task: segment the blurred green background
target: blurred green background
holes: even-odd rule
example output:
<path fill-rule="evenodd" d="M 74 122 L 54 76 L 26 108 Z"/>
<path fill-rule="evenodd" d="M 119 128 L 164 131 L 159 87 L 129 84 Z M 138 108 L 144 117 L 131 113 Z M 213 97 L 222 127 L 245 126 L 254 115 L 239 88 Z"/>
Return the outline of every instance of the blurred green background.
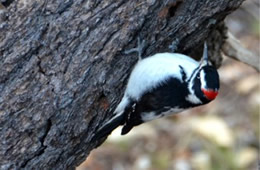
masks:
<path fill-rule="evenodd" d="M 119 136 L 121 128 L 115 130 L 105 143 L 97 149 L 91 152 L 87 160 L 78 167 L 77 170 L 255 170 L 259 168 L 259 106 L 260 102 L 259 73 L 250 67 L 240 62 L 225 57 L 222 65 L 219 71 L 221 82 L 220 94 L 215 101 L 207 105 L 190 110 L 174 116 L 153 121 L 134 128 L 127 136 Z M 226 20 L 227 25 L 229 29 L 241 42 L 246 47 L 259 56 L 260 18 L 259 8 L 260 4 L 259 0 L 250 0 L 244 2 L 240 9 L 231 14 Z"/>

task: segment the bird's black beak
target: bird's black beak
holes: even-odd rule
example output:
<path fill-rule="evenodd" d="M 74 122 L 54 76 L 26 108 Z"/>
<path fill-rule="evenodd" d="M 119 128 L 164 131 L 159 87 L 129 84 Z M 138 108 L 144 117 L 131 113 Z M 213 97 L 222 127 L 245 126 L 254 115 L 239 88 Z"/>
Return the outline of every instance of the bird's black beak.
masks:
<path fill-rule="evenodd" d="M 208 53 L 207 44 L 205 40 L 204 45 L 203 55 L 200 62 L 200 68 L 206 65 L 208 65 Z"/>

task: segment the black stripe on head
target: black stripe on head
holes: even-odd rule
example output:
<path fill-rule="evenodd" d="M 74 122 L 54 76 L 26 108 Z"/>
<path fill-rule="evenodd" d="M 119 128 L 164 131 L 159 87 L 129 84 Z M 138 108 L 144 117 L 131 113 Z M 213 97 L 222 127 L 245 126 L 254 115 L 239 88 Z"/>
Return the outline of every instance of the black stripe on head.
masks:
<path fill-rule="evenodd" d="M 204 66 L 203 68 L 202 66 L 202 71 L 204 71 L 204 80 L 206 84 L 206 86 L 208 89 L 215 90 L 219 90 L 219 76 L 217 70 L 212 66 Z"/>
<path fill-rule="evenodd" d="M 196 76 L 197 72 L 198 74 L 199 68 L 198 66 L 196 69 L 195 68 L 187 82 L 193 81 L 191 80 L 195 78 L 194 76 Z"/>

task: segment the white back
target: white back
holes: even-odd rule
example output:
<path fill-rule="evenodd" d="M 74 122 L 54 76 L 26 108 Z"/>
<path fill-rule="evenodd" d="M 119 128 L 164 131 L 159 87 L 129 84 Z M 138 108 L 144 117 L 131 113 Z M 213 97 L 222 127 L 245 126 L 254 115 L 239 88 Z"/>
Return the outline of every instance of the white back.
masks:
<path fill-rule="evenodd" d="M 176 53 L 159 53 L 152 56 L 139 61 L 134 68 L 130 76 L 125 93 L 125 96 L 128 96 L 138 101 L 142 95 L 144 93 L 154 88 L 165 81 L 168 78 L 172 76 L 181 80 L 182 82 L 182 77 L 179 65 L 182 66 L 188 78 L 189 78 L 196 67 L 198 67 L 199 63 L 191 58 L 185 55 Z"/>

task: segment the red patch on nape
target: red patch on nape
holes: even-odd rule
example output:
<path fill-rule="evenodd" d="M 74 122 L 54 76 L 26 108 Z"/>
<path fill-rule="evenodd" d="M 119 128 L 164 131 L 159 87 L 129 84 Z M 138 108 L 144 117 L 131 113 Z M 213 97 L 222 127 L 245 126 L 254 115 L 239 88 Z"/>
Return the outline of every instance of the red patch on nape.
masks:
<path fill-rule="evenodd" d="M 207 99 L 211 100 L 215 99 L 218 94 L 218 91 L 211 90 L 207 90 L 202 88 L 203 89 L 201 89 L 204 94 L 205 95 Z"/>

